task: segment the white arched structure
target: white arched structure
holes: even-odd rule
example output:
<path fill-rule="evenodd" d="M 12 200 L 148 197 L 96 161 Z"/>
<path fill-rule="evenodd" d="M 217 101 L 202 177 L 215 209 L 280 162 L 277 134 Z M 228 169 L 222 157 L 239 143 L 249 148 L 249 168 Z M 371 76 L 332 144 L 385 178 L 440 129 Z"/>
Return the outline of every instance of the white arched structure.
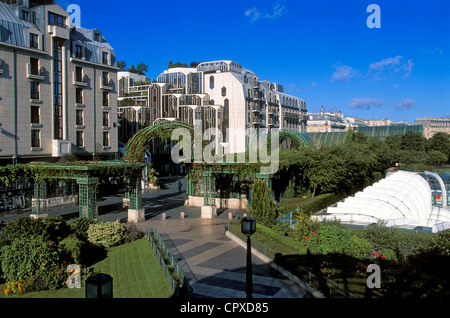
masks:
<path fill-rule="evenodd" d="M 335 206 L 328 208 L 326 214 L 316 216 L 316 218 L 321 220 L 326 219 L 330 220 L 337 219 L 344 223 L 361 224 L 368 224 L 375 223 L 381 220 L 385 221 L 388 226 L 413 227 L 419 226 L 430 227 L 434 227 L 438 224 L 450 222 L 450 210 L 432 206 L 431 195 L 431 190 L 427 181 L 417 173 L 399 171 L 391 175 L 368 187 L 361 192 L 356 193 L 354 197 L 349 197 Z"/>

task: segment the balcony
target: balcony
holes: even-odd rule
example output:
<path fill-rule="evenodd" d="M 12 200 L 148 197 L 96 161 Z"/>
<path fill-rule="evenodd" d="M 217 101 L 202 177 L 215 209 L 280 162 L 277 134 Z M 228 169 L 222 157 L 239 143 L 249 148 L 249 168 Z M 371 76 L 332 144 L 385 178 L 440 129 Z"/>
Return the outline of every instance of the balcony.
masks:
<path fill-rule="evenodd" d="M 67 40 L 71 39 L 70 38 L 70 29 L 65 26 L 66 25 L 55 24 L 53 25 L 48 25 L 47 28 L 48 33 L 55 37 Z"/>
<path fill-rule="evenodd" d="M 106 80 L 102 77 L 100 77 L 100 88 L 104 90 L 112 91 L 113 89 L 113 81 L 111 79 L 107 80 Z"/>
<path fill-rule="evenodd" d="M 31 63 L 27 63 L 27 78 L 34 80 L 36 80 L 43 81 L 45 78 L 44 74 L 45 70 L 43 67 L 39 67 L 41 68 L 32 65 Z"/>
<path fill-rule="evenodd" d="M 73 84 L 77 86 L 83 87 L 87 87 L 87 80 L 88 78 L 86 74 L 84 75 L 81 74 L 74 71 L 73 74 Z"/>

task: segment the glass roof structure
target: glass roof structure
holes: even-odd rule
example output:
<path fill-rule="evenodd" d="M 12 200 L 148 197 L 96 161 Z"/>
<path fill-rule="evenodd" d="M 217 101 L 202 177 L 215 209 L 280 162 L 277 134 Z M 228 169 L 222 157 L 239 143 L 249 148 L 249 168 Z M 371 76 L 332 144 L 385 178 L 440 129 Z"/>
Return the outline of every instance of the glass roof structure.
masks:
<path fill-rule="evenodd" d="M 393 135 L 403 135 L 410 131 L 419 133 L 423 135 L 423 125 L 391 125 L 389 126 L 362 126 L 356 127 L 355 131 L 363 134 L 367 136 L 380 139 L 384 139 L 388 136 Z M 338 132 L 324 132 L 308 133 L 308 134 L 314 142 L 315 144 L 319 145 L 323 143 L 330 145 L 334 144 L 336 145 L 343 144 L 345 140 L 346 132 L 344 131 L 340 131 Z"/>
<path fill-rule="evenodd" d="M 334 145 L 340 145 L 344 143 L 346 132 L 320 132 L 316 133 L 308 133 L 308 134 L 311 138 L 315 144 L 319 145 L 325 143 L 323 144 Z"/>
<path fill-rule="evenodd" d="M 404 135 L 407 131 L 417 132 L 423 134 L 423 125 L 390 125 L 388 126 L 362 126 L 356 127 L 356 132 L 362 133 L 367 136 L 377 138 L 383 139 L 391 135 Z"/>
<path fill-rule="evenodd" d="M 450 222 L 450 210 L 448 209 L 432 206 L 431 195 L 431 189 L 427 181 L 417 173 L 402 171 L 398 171 L 359 192 L 334 206 L 328 208 L 326 213 L 318 216 L 317 218 L 331 220 L 337 219 L 344 223 L 359 224 L 369 224 L 376 223 L 381 220 L 386 222 L 388 226 L 394 226 L 412 228 L 419 226 L 426 227 L 432 227 L 434 232 L 436 232 L 439 224 Z"/>

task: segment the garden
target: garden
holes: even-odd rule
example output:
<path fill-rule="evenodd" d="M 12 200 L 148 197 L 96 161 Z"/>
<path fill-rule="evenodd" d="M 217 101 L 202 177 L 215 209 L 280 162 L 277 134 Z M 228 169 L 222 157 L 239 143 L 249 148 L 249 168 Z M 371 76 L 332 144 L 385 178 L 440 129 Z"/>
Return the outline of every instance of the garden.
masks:
<path fill-rule="evenodd" d="M 383 141 L 349 131 L 344 145 L 323 145 L 319 147 L 284 151 L 280 153 L 280 169 L 273 179 L 272 193 L 264 181 L 255 180 L 252 187 L 251 205 L 247 210 L 257 221 L 257 230 L 253 238 L 273 250 L 272 256 L 277 263 L 302 279 L 310 273 L 325 280 L 332 280 L 357 297 L 449 298 L 450 292 L 450 230 L 436 234 L 423 231 L 410 231 L 387 227 L 382 221 L 364 228 L 349 227 L 336 221 L 318 222 L 310 218 L 327 207 L 381 179 L 385 172 L 396 165 L 412 167 L 417 166 L 445 170 L 450 156 L 450 137 L 445 134 L 437 134 L 428 140 L 416 133 L 408 133 L 403 136 L 392 136 Z M 381 271 L 381 289 L 368 289 L 366 282 L 368 275 L 366 271 L 369 264 L 379 264 Z M 292 224 L 280 222 L 280 218 L 291 212 Z M 327 295 L 329 288 L 324 284 L 320 288 Z"/>
<path fill-rule="evenodd" d="M 21 217 L 7 224 L 4 228 L 0 238 L 0 297 L 84 298 L 84 280 L 93 273 L 105 273 L 113 276 L 114 292 L 114 297 L 149 297 L 164 298 L 171 297 L 173 292 L 166 280 L 158 261 L 152 251 L 149 243 L 140 230 L 133 224 L 124 224 L 116 222 L 100 222 L 87 218 L 79 218 L 66 222 L 59 216 L 36 219 Z M 68 288 L 67 283 L 72 274 L 81 274 L 81 288 Z M 80 273 L 67 269 L 71 263 L 79 266 Z"/>

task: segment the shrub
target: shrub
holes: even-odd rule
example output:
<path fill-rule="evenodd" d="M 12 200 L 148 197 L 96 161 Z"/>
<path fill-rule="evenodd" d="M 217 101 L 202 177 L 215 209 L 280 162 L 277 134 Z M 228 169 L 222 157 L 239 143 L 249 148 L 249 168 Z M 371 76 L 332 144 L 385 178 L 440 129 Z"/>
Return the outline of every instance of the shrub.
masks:
<path fill-rule="evenodd" d="M 46 226 L 41 219 L 32 219 L 28 217 L 22 216 L 7 224 L 4 229 L 4 235 L 7 240 L 12 241 L 16 239 L 22 240 L 26 239 L 30 239 L 31 237 L 42 236 L 46 233 Z"/>
<path fill-rule="evenodd" d="M 272 225 L 276 223 L 277 214 L 276 210 L 276 206 L 273 199 L 270 194 L 270 191 L 266 183 L 262 180 L 256 180 L 253 185 L 251 197 L 251 204 L 248 208 L 251 216 L 255 218 L 257 222 L 266 225 Z"/>
<path fill-rule="evenodd" d="M 81 260 L 81 253 L 84 242 L 79 239 L 76 235 L 72 235 L 68 237 L 67 237 L 60 242 L 59 245 L 63 255 L 66 258 L 67 262 L 71 262 L 73 263 L 80 264 Z"/>
<path fill-rule="evenodd" d="M 450 256 L 450 230 L 446 230 L 444 231 L 439 233 L 437 237 L 435 239 L 433 243 L 433 246 L 438 250 L 440 255 L 445 256 Z"/>
<path fill-rule="evenodd" d="M 378 255 L 379 258 L 392 261 L 396 261 L 397 260 L 397 256 L 395 252 L 391 249 L 381 249 L 383 250 L 379 250 L 377 255 Z"/>
<path fill-rule="evenodd" d="M 132 242 L 143 237 L 144 235 L 144 233 L 140 230 L 137 228 L 136 224 L 132 223 L 127 223 L 125 226 L 124 240 L 126 244 L 127 243 Z"/>
<path fill-rule="evenodd" d="M 76 234 L 79 239 L 85 242 L 87 241 L 88 237 L 87 232 L 89 228 L 90 225 L 99 223 L 95 220 L 90 218 L 81 218 L 81 217 L 71 221 L 70 225 L 70 229 L 72 233 Z"/>
<path fill-rule="evenodd" d="M 350 232 L 346 229 L 335 223 L 324 222 L 319 229 L 315 232 L 309 237 L 305 237 L 305 245 L 312 254 L 327 254 L 332 253 L 351 254 L 351 241 Z"/>
<path fill-rule="evenodd" d="M 359 259 L 365 259 L 370 257 L 371 256 L 374 249 L 372 244 L 367 240 L 364 238 L 357 235 L 353 235 L 350 242 L 351 246 L 351 255 Z"/>
<path fill-rule="evenodd" d="M 95 245 L 100 246 L 107 248 L 117 245 L 122 244 L 125 238 L 125 227 L 123 224 L 115 222 L 105 222 L 103 223 L 91 224 L 87 232 L 88 237 L 88 241 Z"/>
<path fill-rule="evenodd" d="M 4 277 L 7 281 L 21 281 L 26 278 L 35 275 L 39 270 L 56 265 L 58 260 L 58 252 L 53 243 L 41 237 L 33 237 L 30 239 L 16 239 L 9 245 L 7 245 L 2 248 L 1 259 L 2 269 Z"/>
<path fill-rule="evenodd" d="M 375 250 L 387 249 L 396 250 L 397 248 L 398 234 L 396 229 L 387 227 L 384 222 L 380 222 L 375 225 L 368 227 L 364 233 L 367 240 L 373 244 Z"/>
<path fill-rule="evenodd" d="M 57 215 L 57 216 L 43 218 L 41 221 L 44 226 L 44 234 L 49 240 L 54 241 L 59 241 L 68 235 L 69 235 L 70 229 L 69 227 L 61 216 Z"/>

